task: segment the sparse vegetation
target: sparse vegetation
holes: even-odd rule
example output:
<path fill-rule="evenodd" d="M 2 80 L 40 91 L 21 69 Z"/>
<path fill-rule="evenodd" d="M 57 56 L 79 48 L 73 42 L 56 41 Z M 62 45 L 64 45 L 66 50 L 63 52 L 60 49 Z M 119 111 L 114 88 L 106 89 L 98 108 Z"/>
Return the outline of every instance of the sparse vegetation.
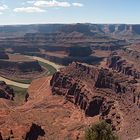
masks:
<path fill-rule="evenodd" d="M 49 74 L 47 72 L 47 75 L 52 75 L 56 72 L 56 69 L 52 66 L 46 63 L 44 63 L 40 61 L 39 60 L 39 64 L 44 67 L 48 69 Z"/>
<path fill-rule="evenodd" d="M 46 68 L 47 70 L 44 75 L 41 76 L 48 76 L 53 75 L 56 71 L 56 69 L 52 66 L 46 63 L 40 62 L 39 60 L 39 63 L 41 66 Z M 15 78 L 17 79 L 11 77 L 5 76 L 0 75 L 2 76 L 0 77 L 3 77 L 9 80 L 11 80 L 15 82 L 26 84 L 29 84 L 33 81 L 30 79 L 19 79 Z"/>
<path fill-rule="evenodd" d="M 14 79 L 8 79 L 19 83 L 28 84 L 29 84 L 33 81 L 29 79 L 25 80 L 19 79 L 20 80 Z"/>
<path fill-rule="evenodd" d="M 10 85 L 10 87 L 14 89 L 15 96 L 15 100 L 19 102 L 24 100 L 24 98 L 27 92 L 27 89 L 18 87 L 16 86 Z"/>
<path fill-rule="evenodd" d="M 104 121 L 98 123 L 97 124 L 93 124 L 91 127 L 86 130 L 85 135 L 85 140 L 118 140 L 118 138 L 116 134 L 114 134 L 116 133 L 112 131 L 112 129 L 111 125 L 107 123 Z"/>
<path fill-rule="evenodd" d="M 33 80 L 27 79 L 15 79 L 15 78 L 2 75 L 0 75 L 2 77 L 15 82 L 26 84 L 30 84 L 32 81 Z"/>

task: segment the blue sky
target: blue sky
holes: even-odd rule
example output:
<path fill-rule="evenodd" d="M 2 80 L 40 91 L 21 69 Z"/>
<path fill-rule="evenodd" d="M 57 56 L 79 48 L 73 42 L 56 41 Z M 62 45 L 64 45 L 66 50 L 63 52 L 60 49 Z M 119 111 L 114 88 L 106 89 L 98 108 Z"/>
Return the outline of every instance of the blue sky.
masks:
<path fill-rule="evenodd" d="M 136 24 L 140 24 L 140 0 L 0 0 L 0 23 L 1 25 L 6 24 L 26 24 L 45 23 L 98 23 L 119 23 Z"/>

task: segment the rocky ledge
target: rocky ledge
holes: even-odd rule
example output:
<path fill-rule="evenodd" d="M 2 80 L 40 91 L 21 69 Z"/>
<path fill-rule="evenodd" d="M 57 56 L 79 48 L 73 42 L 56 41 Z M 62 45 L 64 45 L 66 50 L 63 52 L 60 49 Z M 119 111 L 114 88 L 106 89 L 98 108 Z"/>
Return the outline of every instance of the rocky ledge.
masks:
<path fill-rule="evenodd" d="M 80 109 L 84 111 L 86 116 L 93 117 L 100 114 L 100 118 L 104 119 L 108 122 L 112 124 L 113 128 L 119 130 L 122 122 L 120 121 L 122 120 L 120 111 L 118 111 L 116 99 L 117 97 L 121 105 L 121 103 L 125 100 L 129 99 L 128 103 L 139 107 L 140 105 L 140 95 L 137 91 L 136 83 L 138 82 L 130 78 L 129 79 L 126 77 L 116 72 L 113 72 L 107 69 L 102 68 L 100 69 L 96 67 L 87 65 L 87 64 L 76 63 L 72 63 L 72 64 L 58 72 L 54 74 L 50 82 L 51 88 L 52 86 L 52 91 L 53 95 L 59 95 L 64 96 L 66 100 L 68 100 L 79 107 Z M 125 99 L 119 99 L 119 98 L 123 98 L 124 94 L 125 95 Z"/>
<path fill-rule="evenodd" d="M 2 81 L 0 81 L 0 98 L 2 98 L 12 100 L 14 99 L 14 90 L 4 82 Z"/>
<path fill-rule="evenodd" d="M 138 71 L 135 67 L 133 63 L 128 63 L 127 60 L 123 59 L 118 53 L 115 52 L 111 54 L 107 60 L 107 64 L 109 68 L 113 68 L 112 69 L 122 73 L 126 75 L 131 76 L 135 78 L 140 79 L 140 71 Z"/>

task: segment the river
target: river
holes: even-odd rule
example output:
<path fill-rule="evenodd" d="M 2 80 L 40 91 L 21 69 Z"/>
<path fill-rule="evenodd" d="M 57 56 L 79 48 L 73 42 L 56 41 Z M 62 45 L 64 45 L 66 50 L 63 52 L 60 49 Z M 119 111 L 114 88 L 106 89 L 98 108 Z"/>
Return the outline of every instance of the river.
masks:
<path fill-rule="evenodd" d="M 62 66 L 49 61 L 43 58 L 38 57 L 34 56 L 29 56 L 25 55 L 25 56 L 35 60 L 37 60 L 41 62 L 46 63 L 50 65 L 56 69 L 58 71 Z M 22 88 L 27 88 L 31 85 L 29 84 L 25 84 L 13 81 L 0 76 L 0 81 L 4 81 L 7 83 L 5 84 L 16 86 Z"/>

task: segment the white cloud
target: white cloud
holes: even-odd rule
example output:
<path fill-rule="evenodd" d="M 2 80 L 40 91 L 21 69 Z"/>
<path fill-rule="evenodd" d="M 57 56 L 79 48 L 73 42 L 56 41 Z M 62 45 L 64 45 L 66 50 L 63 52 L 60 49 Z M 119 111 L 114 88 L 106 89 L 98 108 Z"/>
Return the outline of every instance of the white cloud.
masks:
<path fill-rule="evenodd" d="M 81 3 L 72 3 L 73 6 L 78 7 L 82 7 L 85 6 Z"/>
<path fill-rule="evenodd" d="M 34 1 L 31 0 L 27 1 L 28 4 L 32 4 L 36 2 Z"/>
<path fill-rule="evenodd" d="M 81 3 L 70 3 L 66 1 L 50 0 L 27 0 L 25 4 L 24 2 L 24 6 L 26 4 L 32 5 L 27 7 L 22 7 L 16 8 L 12 11 L 17 12 L 22 12 L 31 13 L 44 12 L 47 10 L 41 8 L 56 7 L 70 7 L 72 6 L 77 7 L 81 7 L 84 5 Z"/>
<path fill-rule="evenodd" d="M 42 9 L 37 7 L 22 7 L 20 8 L 16 8 L 12 11 L 16 12 L 20 12 L 33 13 L 41 12 L 45 12 L 46 11 Z"/>
<path fill-rule="evenodd" d="M 39 0 L 35 2 L 34 5 L 40 7 L 69 7 L 72 5 L 68 2 L 64 1 L 65 2 L 60 2 L 55 0 L 51 0 L 47 1 L 43 0 Z"/>
<path fill-rule="evenodd" d="M 8 6 L 4 4 L 0 4 L 0 14 L 3 14 L 4 11 L 8 9 Z"/>

